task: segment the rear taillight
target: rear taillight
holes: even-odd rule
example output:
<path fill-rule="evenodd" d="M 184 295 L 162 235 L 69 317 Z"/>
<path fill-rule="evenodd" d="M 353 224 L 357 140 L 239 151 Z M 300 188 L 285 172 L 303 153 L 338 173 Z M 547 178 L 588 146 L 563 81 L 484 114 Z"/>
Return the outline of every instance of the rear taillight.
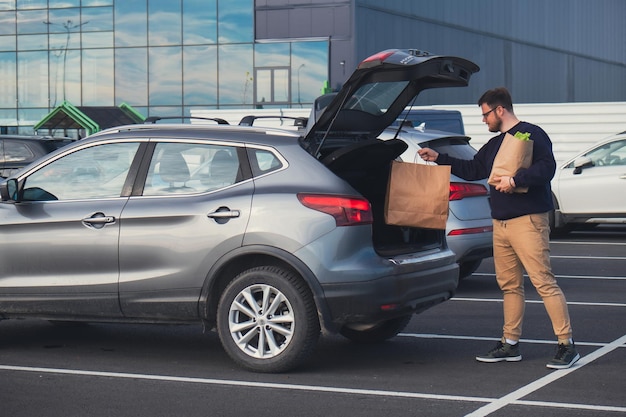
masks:
<path fill-rule="evenodd" d="M 337 226 L 348 226 L 366 224 L 370 224 L 374 221 L 369 201 L 363 198 L 345 196 L 318 194 L 309 194 L 301 193 L 297 195 L 300 202 L 306 207 L 334 216 Z"/>
<path fill-rule="evenodd" d="M 493 226 L 485 226 L 483 227 L 479 227 L 460 229 L 451 230 L 448 234 L 448 236 L 457 236 L 462 235 L 475 234 L 493 232 Z"/>
<path fill-rule="evenodd" d="M 486 187 L 481 184 L 471 183 L 467 183 L 451 182 L 450 187 L 449 200 L 451 201 L 460 200 L 464 198 L 480 196 L 484 196 L 488 195 L 488 191 Z"/>

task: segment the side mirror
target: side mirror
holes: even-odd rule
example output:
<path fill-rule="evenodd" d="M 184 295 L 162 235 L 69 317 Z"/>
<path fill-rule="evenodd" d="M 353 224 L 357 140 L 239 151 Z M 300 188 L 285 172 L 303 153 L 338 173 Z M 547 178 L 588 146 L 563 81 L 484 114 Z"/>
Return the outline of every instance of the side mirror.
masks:
<path fill-rule="evenodd" d="M 577 158 L 574 162 L 574 168 L 575 168 L 573 172 L 575 175 L 581 174 L 584 168 L 590 167 L 594 166 L 593 162 L 590 157 L 585 156 L 581 156 L 583 157 Z"/>
<path fill-rule="evenodd" d="M 0 197 L 2 201 L 13 202 L 17 201 L 18 187 L 16 179 L 8 179 L 0 184 Z"/>

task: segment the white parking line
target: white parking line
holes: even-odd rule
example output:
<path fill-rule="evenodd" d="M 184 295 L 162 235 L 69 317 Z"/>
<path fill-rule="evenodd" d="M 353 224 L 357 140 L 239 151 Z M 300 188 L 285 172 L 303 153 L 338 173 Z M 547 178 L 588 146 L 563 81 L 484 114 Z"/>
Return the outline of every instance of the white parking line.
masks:
<path fill-rule="evenodd" d="M 626 303 L 615 303 L 593 302 L 582 302 L 568 301 L 567 303 L 568 305 L 591 306 L 614 307 L 626 307 Z M 502 303 L 502 299 L 480 298 L 454 297 L 449 300 L 452 301 L 458 301 L 481 302 L 491 302 Z M 543 300 L 530 300 L 526 299 L 525 302 L 529 304 L 543 304 Z"/>
<path fill-rule="evenodd" d="M 626 260 L 626 257 L 616 256 L 586 256 L 564 255 L 551 255 L 550 258 L 553 259 L 582 259 L 589 260 L 587 259 L 596 260 Z"/>
<path fill-rule="evenodd" d="M 557 279 L 565 278 L 566 279 L 581 279 L 602 280 L 626 280 L 626 276 L 590 276 L 568 275 L 556 275 Z M 471 275 L 476 276 L 495 277 L 495 273 L 481 273 L 475 272 Z"/>
<path fill-rule="evenodd" d="M 430 394 L 411 392 L 347 388 L 326 386 L 272 383 L 191 377 L 183 377 L 159 375 L 82 370 L 4 365 L 0 365 L 0 370 L 23 372 L 101 377 L 127 379 L 138 379 L 169 382 L 176 382 L 225 386 L 233 386 L 253 388 L 265 388 L 298 391 L 320 392 L 340 394 L 421 399 L 447 401 L 488 403 L 468 416 L 485 416 L 501 408 L 512 404 L 528 406 L 533 406 L 613 412 L 626 412 L 626 407 L 531 401 L 519 400 L 523 397 L 599 358 L 620 347 L 625 347 L 626 335 L 608 344 L 588 342 L 576 342 L 580 346 L 597 346 L 599 349 L 583 357 L 570 369 L 553 371 L 548 375 L 505 396 L 498 398 Z M 422 338 L 441 338 L 475 340 L 496 340 L 495 338 L 426 334 L 400 334 L 399 336 Z M 523 339 L 524 343 L 554 343 L 554 341 L 533 340 Z"/>
<path fill-rule="evenodd" d="M 626 334 L 620 338 L 593 352 L 583 357 L 574 365 L 568 369 L 558 370 L 553 372 L 490 403 L 467 415 L 466 417 L 483 417 L 512 404 L 517 404 L 520 399 L 571 373 L 577 370 L 591 362 L 611 352 L 626 343 Z M 626 411 L 626 408 L 619 407 L 622 411 Z M 529 405 L 528 401 L 526 404 Z M 583 405 L 578 406 L 583 407 Z"/>

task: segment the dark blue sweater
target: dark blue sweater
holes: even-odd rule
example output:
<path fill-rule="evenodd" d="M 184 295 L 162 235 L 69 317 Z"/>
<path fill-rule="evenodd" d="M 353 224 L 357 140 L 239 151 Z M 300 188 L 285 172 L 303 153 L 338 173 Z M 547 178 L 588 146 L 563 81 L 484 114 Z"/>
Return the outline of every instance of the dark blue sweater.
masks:
<path fill-rule="evenodd" d="M 533 154 L 532 163 L 529 168 L 519 170 L 513 178 L 517 187 L 529 187 L 528 193 L 515 193 L 511 194 L 500 192 L 490 185 L 490 205 L 492 218 L 499 220 L 505 220 L 529 214 L 547 212 L 553 209 L 553 204 L 550 183 L 556 169 L 556 164 L 552 150 L 552 144 L 547 134 L 538 126 L 521 121 L 507 132 L 513 135 L 517 132 L 530 133 L 530 138 L 533 142 Z M 450 165 L 452 174 L 467 180 L 476 180 L 488 178 L 496 155 L 506 133 L 501 133 L 488 141 L 476 154 L 472 160 L 465 160 L 452 157 L 446 154 L 439 154 L 436 163 L 442 165 Z"/>

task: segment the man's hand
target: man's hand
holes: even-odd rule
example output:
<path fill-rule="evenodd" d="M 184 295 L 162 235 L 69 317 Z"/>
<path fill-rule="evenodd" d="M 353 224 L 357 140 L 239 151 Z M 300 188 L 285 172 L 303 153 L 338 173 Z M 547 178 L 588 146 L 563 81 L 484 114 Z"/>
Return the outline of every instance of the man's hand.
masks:
<path fill-rule="evenodd" d="M 499 182 L 495 187 L 496 190 L 505 193 L 513 193 L 515 188 L 515 183 L 513 178 L 509 176 L 503 176 L 499 177 L 495 176 L 493 178 L 494 181 Z"/>
<path fill-rule="evenodd" d="M 435 162 L 439 155 L 439 153 L 429 148 L 423 148 L 419 150 L 418 149 L 418 153 L 421 158 L 425 161 L 430 162 Z"/>

